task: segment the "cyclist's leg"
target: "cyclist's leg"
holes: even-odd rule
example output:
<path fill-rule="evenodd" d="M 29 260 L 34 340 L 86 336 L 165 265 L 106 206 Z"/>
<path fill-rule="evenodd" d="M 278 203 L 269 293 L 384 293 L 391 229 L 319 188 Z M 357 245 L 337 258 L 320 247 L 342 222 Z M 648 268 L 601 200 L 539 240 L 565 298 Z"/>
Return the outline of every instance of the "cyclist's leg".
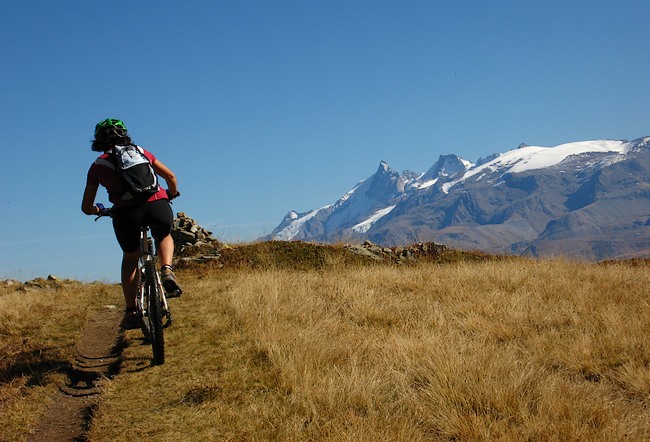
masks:
<path fill-rule="evenodd" d="M 172 294 L 179 295 L 182 291 L 178 283 L 172 270 L 172 266 L 174 250 L 174 243 L 171 235 L 171 231 L 173 223 L 173 213 L 170 205 L 167 200 L 159 200 L 147 203 L 147 219 L 150 226 L 152 235 L 156 243 L 156 248 L 158 252 L 158 258 L 161 265 L 163 286 L 170 297 Z"/>
<path fill-rule="evenodd" d="M 140 253 L 138 249 L 134 252 L 123 252 L 123 255 L 121 271 L 121 279 L 123 292 L 125 300 L 126 309 L 135 308 L 136 304 L 136 299 L 138 288 L 138 279 L 137 266 Z"/>
<path fill-rule="evenodd" d="M 173 271 L 172 264 L 174 245 L 171 235 L 169 235 L 160 241 L 158 247 L 161 264 L 162 283 L 166 293 L 170 297 L 179 296 L 182 292 L 182 290 Z"/>
<path fill-rule="evenodd" d="M 113 211 L 113 225 L 116 237 L 123 252 L 121 271 L 121 279 L 123 292 L 127 309 L 135 307 L 135 299 L 137 294 L 138 284 L 138 279 L 137 266 L 140 253 L 139 247 L 140 237 L 139 225 L 137 220 L 138 216 L 138 206 L 126 207 Z"/>
<path fill-rule="evenodd" d="M 150 228 L 152 237 L 155 241 L 158 254 L 158 258 L 162 265 L 171 264 L 173 257 L 173 240 L 170 236 L 173 224 L 173 213 L 168 200 L 158 200 L 145 203 L 144 208 L 143 219 Z"/>
<path fill-rule="evenodd" d="M 158 252 L 158 256 L 161 266 L 170 266 L 172 265 L 174 250 L 174 243 L 170 233 L 161 240 L 157 242 Z"/>

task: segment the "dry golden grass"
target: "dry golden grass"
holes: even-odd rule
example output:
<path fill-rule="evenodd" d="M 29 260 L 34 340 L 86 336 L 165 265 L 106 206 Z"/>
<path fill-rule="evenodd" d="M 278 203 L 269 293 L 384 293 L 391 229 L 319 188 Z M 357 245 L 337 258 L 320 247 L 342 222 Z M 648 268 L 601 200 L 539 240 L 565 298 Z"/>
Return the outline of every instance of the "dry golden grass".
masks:
<path fill-rule="evenodd" d="M 650 278 L 646 267 L 602 266 L 567 262 L 514 260 L 509 262 L 465 263 L 406 267 L 359 267 L 312 271 L 273 270 L 217 272 L 200 276 L 183 275 L 188 294 L 174 305 L 177 322 L 167 333 L 168 360 L 163 367 L 149 368 L 147 346 L 129 346 L 123 373 L 106 389 L 89 440 L 177 439 L 194 440 L 337 440 L 358 441 L 397 440 L 640 440 L 650 437 L 650 370 L 648 285 Z"/>
<path fill-rule="evenodd" d="M 172 304 L 176 323 L 166 331 L 167 359 L 163 366 L 149 367 L 150 348 L 140 343 L 137 330 L 130 332 L 121 374 L 108 383 L 89 434 L 90 441 L 171 440 L 409 441 L 428 440 L 641 440 L 650 438 L 650 306 L 648 302 L 650 275 L 646 266 L 580 264 L 561 260 L 534 261 L 520 260 L 427 264 L 406 267 L 333 265 L 314 270 L 275 269 L 253 270 L 188 270 L 180 274 L 186 293 Z"/>

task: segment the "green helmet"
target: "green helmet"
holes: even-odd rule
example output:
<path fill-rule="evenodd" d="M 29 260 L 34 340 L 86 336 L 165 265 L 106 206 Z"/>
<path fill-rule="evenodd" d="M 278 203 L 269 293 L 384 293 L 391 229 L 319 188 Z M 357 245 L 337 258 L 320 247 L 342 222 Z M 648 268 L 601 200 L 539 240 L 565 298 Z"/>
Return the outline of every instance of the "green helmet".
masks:
<path fill-rule="evenodd" d="M 95 127 L 95 137 L 97 137 L 106 134 L 116 135 L 120 137 L 126 135 L 127 129 L 123 121 L 119 120 L 120 119 L 107 118 L 98 123 Z"/>

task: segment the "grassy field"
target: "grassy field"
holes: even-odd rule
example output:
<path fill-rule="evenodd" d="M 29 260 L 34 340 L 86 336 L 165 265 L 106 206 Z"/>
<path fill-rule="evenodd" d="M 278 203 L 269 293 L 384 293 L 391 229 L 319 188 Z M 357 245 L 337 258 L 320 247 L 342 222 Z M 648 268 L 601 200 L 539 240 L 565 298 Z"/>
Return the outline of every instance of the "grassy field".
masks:
<path fill-rule="evenodd" d="M 178 440 L 205 441 L 285 441 L 552 440 L 650 440 L 650 303 L 648 263 L 587 264 L 562 260 L 486 259 L 465 260 L 459 255 L 453 260 L 406 265 L 363 265 L 325 256 L 315 268 L 279 265 L 218 267 L 196 266 L 179 271 L 185 292 L 182 298 L 171 302 L 176 323 L 166 331 L 167 359 L 163 366 L 150 367 L 150 347 L 142 344 L 138 331 L 128 331 L 120 374 L 107 383 L 87 437 L 89 441 Z M 0 287 L 0 421 L 0 440 L 24 440 L 47 403 L 47 398 L 69 364 L 76 335 L 89 311 L 107 302 L 120 303 L 118 286 L 69 284 L 58 287 L 23 291 Z"/>

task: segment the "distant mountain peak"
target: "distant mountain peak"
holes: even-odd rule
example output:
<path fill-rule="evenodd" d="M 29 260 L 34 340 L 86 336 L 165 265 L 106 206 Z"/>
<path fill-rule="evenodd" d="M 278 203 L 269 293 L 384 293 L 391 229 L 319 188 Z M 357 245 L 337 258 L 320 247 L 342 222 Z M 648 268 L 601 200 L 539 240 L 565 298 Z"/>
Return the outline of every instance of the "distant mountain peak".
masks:
<path fill-rule="evenodd" d="M 422 189 L 426 189 L 435 185 L 439 185 L 456 177 L 460 177 L 468 170 L 472 168 L 474 164 L 456 155 L 450 154 L 440 155 L 437 162 L 425 173 L 419 177 L 416 181 L 411 184 L 411 188 Z"/>

